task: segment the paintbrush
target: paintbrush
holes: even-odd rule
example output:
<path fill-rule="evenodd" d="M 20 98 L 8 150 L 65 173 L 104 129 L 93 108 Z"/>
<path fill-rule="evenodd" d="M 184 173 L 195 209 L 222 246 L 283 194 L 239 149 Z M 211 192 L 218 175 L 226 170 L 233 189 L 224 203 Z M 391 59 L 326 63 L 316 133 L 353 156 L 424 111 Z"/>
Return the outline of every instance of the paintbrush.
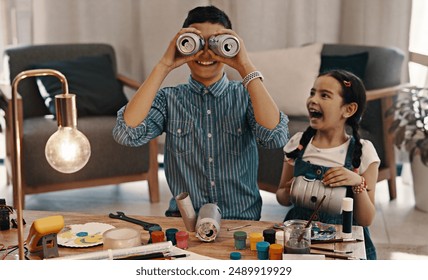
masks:
<path fill-rule="evenodd" d="M 361 242 L 364 240 L 352 238 L 338 238 L 338 239 L 320 240 L 311 240 L 311 244 L 319 244 L 336 243 L 348 243 Z"/>
<path fill-rule="evenodd" d="M 332 254 L 326 253 L 328 254 L 320 253 L 312 253 L 311 251 L 311 254 L 318 255 L 324 255 L 325 257 L 338 259 L 353 260 L 358 260 L 358 258 L 350 256 L 348 256 L 341 254 Z"/>
<path fill-rule="evenodd" d="M 311 245 L 311 249 L 323 251 L 335 253 L 344 254 L 349 254 L 353 252 L 354 251 L 345 251 L 333 249 L 326 248 L 314 246 Z"/>
<path fill-rule="evenodd" d="M 168 253 L 158 252 L 153 252 L 155 253 L 151 253 L 142 255 L 136 255 L 120 258 L 115 259 L 118 260 L 147 260 L 166 259 L 171 259 L 188 257 L 190 255 L 188 254 L 184 254 L 172 255 Z"/>
<path fill-rule="evenodd" d="M 308 228 L 311 224 L 315 217 L 323 202 L 326 197 L 326 195 L 324 195 L 321 200 L 312 214 L 310 218 L 307 222 L 305 226 L 305 228 Z M 303 230 L 302 232 L 299 236 L 297 241 L 300 243 L 302 239 L 305 232 Z"/>

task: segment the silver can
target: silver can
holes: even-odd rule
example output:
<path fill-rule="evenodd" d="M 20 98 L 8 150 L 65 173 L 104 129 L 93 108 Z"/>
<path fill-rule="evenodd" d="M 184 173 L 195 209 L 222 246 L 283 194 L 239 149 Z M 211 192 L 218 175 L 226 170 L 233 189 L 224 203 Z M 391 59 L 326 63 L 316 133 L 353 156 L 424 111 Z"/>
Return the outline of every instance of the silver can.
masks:
<path fill-rule="evenodd" d="M 176 46 L 178 51 L 183 55 L 192 55 L 196 53 L 204 47 L 205 43 L 203 38 L 198 35 L 194 33 L 185 33 L 179 36 L 176 42 Z"/>
<path fill-rule="evenodd" d="M 216 238 L 220 232 L 221 218 L 221 211 L 219 207 L 215 204 L 211 203 L 207 203 L 202 206 L 199 210 L 198 216 L 195 228 L 196 232 L 196 236 L 200 241 L 209 242 L 213 242 Z"/>
<path fill-rule="evenodd" d="M 240 44 L 238 38 L 232 35 L 228 34 L 223 34 L 215 36 L 211 36 L 209 40 L 209 48 L 215 53 L 220 56 L 227 57 L 233 57 L 237 55 L 240 49 Z"/>

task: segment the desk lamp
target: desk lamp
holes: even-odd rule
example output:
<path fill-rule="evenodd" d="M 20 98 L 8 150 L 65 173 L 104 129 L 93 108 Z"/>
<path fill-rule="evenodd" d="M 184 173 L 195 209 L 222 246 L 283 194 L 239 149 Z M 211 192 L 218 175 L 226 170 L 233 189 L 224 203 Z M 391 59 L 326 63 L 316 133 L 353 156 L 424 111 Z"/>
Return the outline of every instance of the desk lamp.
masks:
<path fill-rule="evenodd" d="M 22 194 L 21 145 L 22 138 L 19 126 L 18 99 L 18 84 L 23 80 L 29 77 L 44 76 L 54 76 L 58 78 L 62 84 L 62 89 L 63 93 L 55 96 L 55 101 L 58 129 L 48 140 L 45 149 L 45 153 L 48 163 L 56 170 L 63 173 L 72 173 L 77 171 L 84 167 L 88 161 L 90 156 L 90 144 L 87 138 L 77 128 L 76 96 L 73 94 L 68 93 L 68 84 L 66 78 L 61 72 L 51 69 L 37 69 L 20 72 L 15 78 L 12 83 L 12 108 L 13 134 L 15 145 L 14 162 L 16 170 L 16 177 L 17 203 L 16 207 L 17 215 L 19 259 L 24 260 L 24 242 Z"/>

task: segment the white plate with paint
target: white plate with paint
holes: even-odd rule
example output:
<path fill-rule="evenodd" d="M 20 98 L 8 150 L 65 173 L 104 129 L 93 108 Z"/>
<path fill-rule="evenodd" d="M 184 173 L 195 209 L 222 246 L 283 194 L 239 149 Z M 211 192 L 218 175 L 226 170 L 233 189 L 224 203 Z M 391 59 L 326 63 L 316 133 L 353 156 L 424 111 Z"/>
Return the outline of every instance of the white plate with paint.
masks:
<path fill-rule="evenodd" d="M 99 245 L 103 243 L 103 233 L 108 230 L 114 228 L 112 225 L 103 223 L 93 222 L 82 224 L 75 224 L 66 226 L 57 234 L 58 245 L 69 247 L 90 247 Z"/>

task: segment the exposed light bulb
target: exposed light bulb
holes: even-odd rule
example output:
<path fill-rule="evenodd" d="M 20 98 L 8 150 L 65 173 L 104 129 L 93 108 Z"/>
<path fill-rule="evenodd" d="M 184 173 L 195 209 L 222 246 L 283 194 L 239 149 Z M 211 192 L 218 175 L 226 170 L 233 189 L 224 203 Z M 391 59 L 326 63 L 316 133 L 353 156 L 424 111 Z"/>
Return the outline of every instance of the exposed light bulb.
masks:
<path fill-rule="evenodd" d="M 74 127 L 64 127 L 60 126 L 56 132 L 49 138 L 46 144 L 45 151 L 46 158 L 49 164 L 56 170 L 63 173 L 71 173 L 76 172 L 85 166 L 89 160 L 91 153 L 90 143 L 84 134 Z"/>

